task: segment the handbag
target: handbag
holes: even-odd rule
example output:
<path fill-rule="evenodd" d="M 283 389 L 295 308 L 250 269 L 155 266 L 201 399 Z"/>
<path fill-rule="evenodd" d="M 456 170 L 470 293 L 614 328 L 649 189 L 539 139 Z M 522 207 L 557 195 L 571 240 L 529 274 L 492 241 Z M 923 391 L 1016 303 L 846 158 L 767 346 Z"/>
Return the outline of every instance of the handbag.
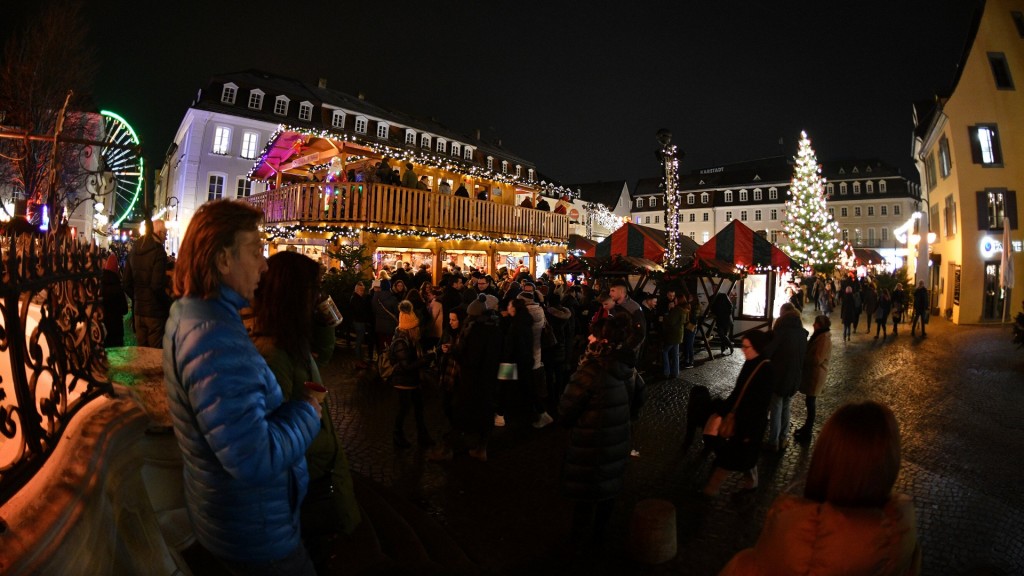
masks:
<path fill-rule="evenodd" d="M 723 417 L 714 412 L 709 418 L 704 430 L 704 434 L 711 436 L 716 435 L 723 439 L 728 439 L 734 436 L 735 432 L 735 412 L 745 393 L 748 386 L 762 365 L 771 360 L 765 360 L 759 364 L 751 373 L 746 380 L 736 400 L 728 413 Z M 714 430 L 715 433 L 710 432 L 709 429 Z"/>
<path fill-rule="evenodd" d="M 551 348 L 557 346 L 559 342 L 550 323 L 545 319 L 542 330 L 541 341 L 542 348 Z"/>

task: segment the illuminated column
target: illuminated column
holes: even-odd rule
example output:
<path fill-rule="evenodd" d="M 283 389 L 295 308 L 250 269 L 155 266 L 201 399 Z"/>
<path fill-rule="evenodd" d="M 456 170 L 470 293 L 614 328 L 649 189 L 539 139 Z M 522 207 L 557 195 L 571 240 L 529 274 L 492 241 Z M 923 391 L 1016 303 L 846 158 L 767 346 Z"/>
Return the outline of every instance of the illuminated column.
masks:
<path fill-rule="evenodd" d="M 671 144 L 672 133 L 666 129 L 660 129 L 656 136 L 661 146 L 656 152 L 657 158 L 661 161 L 663 168 L 663 178 L 662 185 L 665 195 L 665 215 L 666 251 L 664 262 L 666 268 L 678 267 L 681 263 L 680 245 L 678 177 L 679 161 L 683 154 L 677 151 L 676 146 Z"/>

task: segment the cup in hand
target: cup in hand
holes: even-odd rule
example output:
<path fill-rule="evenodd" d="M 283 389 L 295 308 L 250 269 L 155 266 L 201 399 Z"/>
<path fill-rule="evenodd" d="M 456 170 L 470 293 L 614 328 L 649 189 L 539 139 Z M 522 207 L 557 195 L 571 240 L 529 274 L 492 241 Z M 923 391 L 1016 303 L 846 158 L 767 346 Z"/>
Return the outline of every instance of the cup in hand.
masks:
<path fill-rule="evenodd" d="M 331 297 L 329 296 L 318 304 L 316 308 L 319 321 L 326 326 L 335 327 L 342 323 L 343 318 L 337 306 Z"/>
<path fill-rule="evenodd" d="M 304 385 L 306 389 L 308 396 L 318 403 L 322 403 L 327 395 L 328 391 L 323 385 L 310 381 L 306 381 Z"/>

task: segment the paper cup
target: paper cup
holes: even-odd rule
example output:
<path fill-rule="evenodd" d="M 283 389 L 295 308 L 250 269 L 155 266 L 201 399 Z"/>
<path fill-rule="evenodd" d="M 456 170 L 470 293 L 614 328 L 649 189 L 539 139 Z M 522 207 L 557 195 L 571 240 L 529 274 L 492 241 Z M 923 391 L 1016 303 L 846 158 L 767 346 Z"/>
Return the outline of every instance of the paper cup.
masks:
<path fill-rule="evenodd" d="M 317 310 L 320 320 L 325 326 L 336 327 L 343 322 L 343 318 L 338 308 L 331 297 L 329 296 L 317 305 Z"/>
<path fill-rule="evenodd" d="M 311 397 L 318 403 L 323 402 L 328 392 L 328 390 L 323 386 L 314 382 L 308 381 L 303 384 Z"/>

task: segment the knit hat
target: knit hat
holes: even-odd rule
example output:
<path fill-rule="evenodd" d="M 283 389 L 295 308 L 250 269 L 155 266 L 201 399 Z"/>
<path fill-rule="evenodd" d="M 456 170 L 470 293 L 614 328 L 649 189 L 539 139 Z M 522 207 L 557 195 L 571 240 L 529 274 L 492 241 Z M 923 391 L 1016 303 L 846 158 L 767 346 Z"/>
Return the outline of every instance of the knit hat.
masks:
<path fill-rule="evenodd" d="M 528 303 L 534 301 L 533 293 L 523 291 L 525 292 L 520 292 L 517 296 L 517 298 L 527 301 Z"/>
<path fill-rule="evenodd" d="M 420 327 L 417 316 L 415 315 L 412 303 L 407 300 L 403 300 L 399 305 L 398 326 L 399 330 L 408 330 Z"/>
<path fill-rule="evenodd" d="M 486 310 L 486 296 L 481 294 L 467 306 L 467 314 L 471 316 L 480 316 L 484 314 Z"/>
<path fill-rule="evenodd" d="M 486 310 L 497 311 L 499 307 L 499 300 L 496 296 L 489 294 L 484 294 Z"/>
<path fill-rule="evenodd" d="M 117 272 L 118 270 L 118 262 L 116 254 L 110 254 L 104 264 L 103 269 L 108 271 Z"/>

